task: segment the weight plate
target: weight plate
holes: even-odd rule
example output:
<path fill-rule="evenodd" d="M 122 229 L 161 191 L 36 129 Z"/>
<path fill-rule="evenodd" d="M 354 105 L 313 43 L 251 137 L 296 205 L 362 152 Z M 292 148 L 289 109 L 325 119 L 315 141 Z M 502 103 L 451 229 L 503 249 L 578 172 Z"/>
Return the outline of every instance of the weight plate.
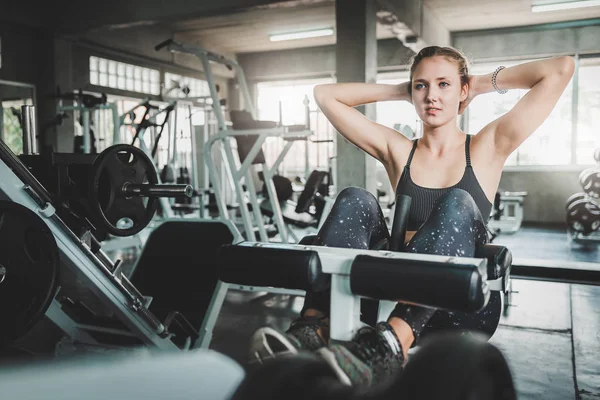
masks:
<path fill-rule="evenodd" d="M 571 232 L 579 232 L 585 235 L 589 234 L 600 228 L 600 208 L 595 203 L 582 199 L 574 202 L 568 207 L 566 218 L 567 224 Z"/>
<path fill-rule="evenodd" d="M 588 196 L 584 193 L 575 193 L 568 198 L 565 205 L 565 209 L 568 210 L 571 204 L 578 200 L 581 200 L 586 198 Z"/>
<path fill-rule="evenodd" d="M 155 198 L 127 197 L 123 192 L 123 187 L 127 184 L 158 184 L 158 177 L 152 161 L 141 149 L 125 144 L 118 144 L 105 149 L 94 161 L 92 168 L 92 181 L 90 197 L 93 211 L 108 233 L 118 236 L 129 236 L 137 233 L 147 226 L 153 217 L 159 201 Z M 125 220 L 129 220 L 130 227 L 118 226 Z"/>
<path fill-rule="evenodd" d="M 22 337 L 42 318 L 50 305 L 57 288 L 59 269 L 59 261 L 58 248 L 54 237 L 48 227 L 39 216 L 29 209 L 19 204 L 8 201 L 0 201 L 0 347 L 5 347 Z"/>
<path fill-rule="evenodd" d="M 580 178 L 580 183 L 585 193 L 591 197 L 595 199 L 600 198 L 600 169 L 591 169 L 585 174 Z"/>

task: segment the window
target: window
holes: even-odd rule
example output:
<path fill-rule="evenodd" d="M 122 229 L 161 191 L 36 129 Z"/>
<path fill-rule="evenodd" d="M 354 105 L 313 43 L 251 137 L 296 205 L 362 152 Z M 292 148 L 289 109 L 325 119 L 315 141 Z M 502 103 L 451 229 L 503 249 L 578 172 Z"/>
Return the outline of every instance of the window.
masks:
<path fill-rule="evenodd" d="M 89 57 L 90 83 L 94 85 L 135 92 L 156 95 L 160 95 L 160 70 L 152 69 L 93 56 Z"/>
<path fill-rule="evenodd" d="M 210 92 L 208 82 L 204 80 L 183 76 L 167 72 L 165 74 L 165 94 L 167 97 L 174 98 L 197 97 L 210 96 Z"/>
<path fill-rule="evenodd" d="M 571 163 L 572 120 L 572 96 L 573 88 L 571 82 L 565 90 L 548 118 L 518 149 L 509 156 L 506 165 L 513 166 L 536 165 L 567 165 Z M 468 106 L 468 132 L 474 135 L 491 122 L 508 112 L 521 98 L 527 94 L 528 90 L 514 89 L 503 95 L 494 92 L 479 96 Z M 495 69 L 498 65 L 478 64 L 471 68 L 471 74 L 486 74 Z M 517 63 L 502 63 L 508 67 Z"/>
<path fill-rule="evenodd" d="M 577 157 L 576 164 L 583 165 L 595 164 L 593 157 L 594 149 L 600 147 L 600 81 L 598 78 L 600 75 L 600 59 L 583 59 L 580 64 L 578 80 L 578 101 L 577 134 L 576 153 Z"/>
<path fill-rule="evenodd" d="M 319 110 L 313 97 L 313 89 L 318 84 L 334 82 L 331 78 L 318 80 L 283 81 L 279 82 L 264 82 L 257 85 L 258 98 L 257 105 L 257 113 L 260 120 L 280 121 L 285 125 L 306 125 L 306 111 L 304 103 L 307 98 L 310 118 L 310 127 L 314 134 L 312 140 L 326 140 L 335 138 L 335 131 L 327 119 Z M 280 173 L 286 176 L 299 176 L 304 177 L 314 169 L 328 169 L 329 159 L 335 155 L 334 143 L 315 143 L 309 142 L 296 142 L 291 148 L 281 165 Z M 284 145 L 283 141 L 278 138 L 269 138 L 263 146 L 264 153 L 268 164 L 271 165 L 279 155 Z M 308 166 L 305 162 L 308 151 Z"/>

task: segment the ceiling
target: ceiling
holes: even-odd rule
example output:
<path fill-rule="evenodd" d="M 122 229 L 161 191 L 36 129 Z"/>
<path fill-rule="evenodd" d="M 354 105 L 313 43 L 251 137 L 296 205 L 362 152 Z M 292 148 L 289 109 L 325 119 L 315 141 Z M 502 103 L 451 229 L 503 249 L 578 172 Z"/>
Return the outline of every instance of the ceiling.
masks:
<path fill-rule="evenodd" d="M 216 16 L 168 23 L 164 26 L 173 31 L 176 39 L 226 54 L 268 51 L 335 44 L 335 36 L 279 42 L 269 42 L 269 34 L 335 27 L 335 0 L 299 0 L 262 6 L 226 15 Z M 544 0 L 423 0 L 424 4 L 449 31 L 460 31 L 522 26 L 556 22 L 587 19 L 600 17 L 600 6 L 575 10 L 535 13 L 531 12 L 532 1 L 539 3 Z M 393 36 L 388 27 L 377 24 L 377 38 L 388 38 Z"/>

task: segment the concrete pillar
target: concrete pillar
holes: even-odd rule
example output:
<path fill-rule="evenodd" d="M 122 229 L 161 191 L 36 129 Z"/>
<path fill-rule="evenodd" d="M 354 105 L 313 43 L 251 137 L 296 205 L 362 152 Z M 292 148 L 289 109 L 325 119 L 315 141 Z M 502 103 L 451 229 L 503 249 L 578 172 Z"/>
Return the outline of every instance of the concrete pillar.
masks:
<path fill-rule="evenodd" d="M 337 82 L 360 82 L 375 83 L 377 70 L 376 10 L 375 0 L 336 0 L 336 31 L 337 35 L 336 50 L 336 72 Z M 335 180 L 338 192 L 349 186 L 356 186 L 364 188 L 375 194 L 376 190 L 376 160 L 349 142 L 339 134 L 337 140 L 337 176 Z M 370 104 L 357 107 L 357 109 L 369 118 L 374 120 L 376 116 L 375 104 Z"/>
<path fill-rule="evenodd" d="M 36 92 L 36 110 L 38 125 L 38 133 L 44 142 L 40 143 L 40 150 L 43 145 L 52 147 L 54 151 L 73 152 L 74 121 L 72 115 L 64 121 L 61 127 L 46 129 L 46 136 L 42 138 L 46 125 L 55 118 L 57 100 L 51 96 L 57 92 L 59 86 L 62 94 L 73 90 L 72 83 L 72 55 L 70 42 L 62 39 L 56 39 L 50 32 L 42 32 L 36 44 L 36 61 L 39 69 L 35 78 Z"/>

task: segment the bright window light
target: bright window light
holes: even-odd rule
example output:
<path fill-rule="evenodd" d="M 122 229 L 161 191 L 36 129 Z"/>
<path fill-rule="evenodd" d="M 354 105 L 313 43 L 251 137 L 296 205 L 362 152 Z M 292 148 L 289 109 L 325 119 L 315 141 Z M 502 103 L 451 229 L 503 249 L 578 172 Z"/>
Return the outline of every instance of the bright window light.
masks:
<path fill-rule="evenodd" d="M 333 28 L 325 28 L 327 29 L 322 29 L 306 31 L 294 32 L 287 33 L 275 34 L 270 35 L 270 41 L 274 42 L 279 41 L 294 40 L 334 35 L 333 34 L 334 32 Z"/>
<path fill-rule="evenodd" d="M 600 6 L 600 0 L 583 0 L 579 1 L 563 2 L 547 4 L 532 5 L 532 12 L 545 12 L 572 9 L 588 7 Z"/>

